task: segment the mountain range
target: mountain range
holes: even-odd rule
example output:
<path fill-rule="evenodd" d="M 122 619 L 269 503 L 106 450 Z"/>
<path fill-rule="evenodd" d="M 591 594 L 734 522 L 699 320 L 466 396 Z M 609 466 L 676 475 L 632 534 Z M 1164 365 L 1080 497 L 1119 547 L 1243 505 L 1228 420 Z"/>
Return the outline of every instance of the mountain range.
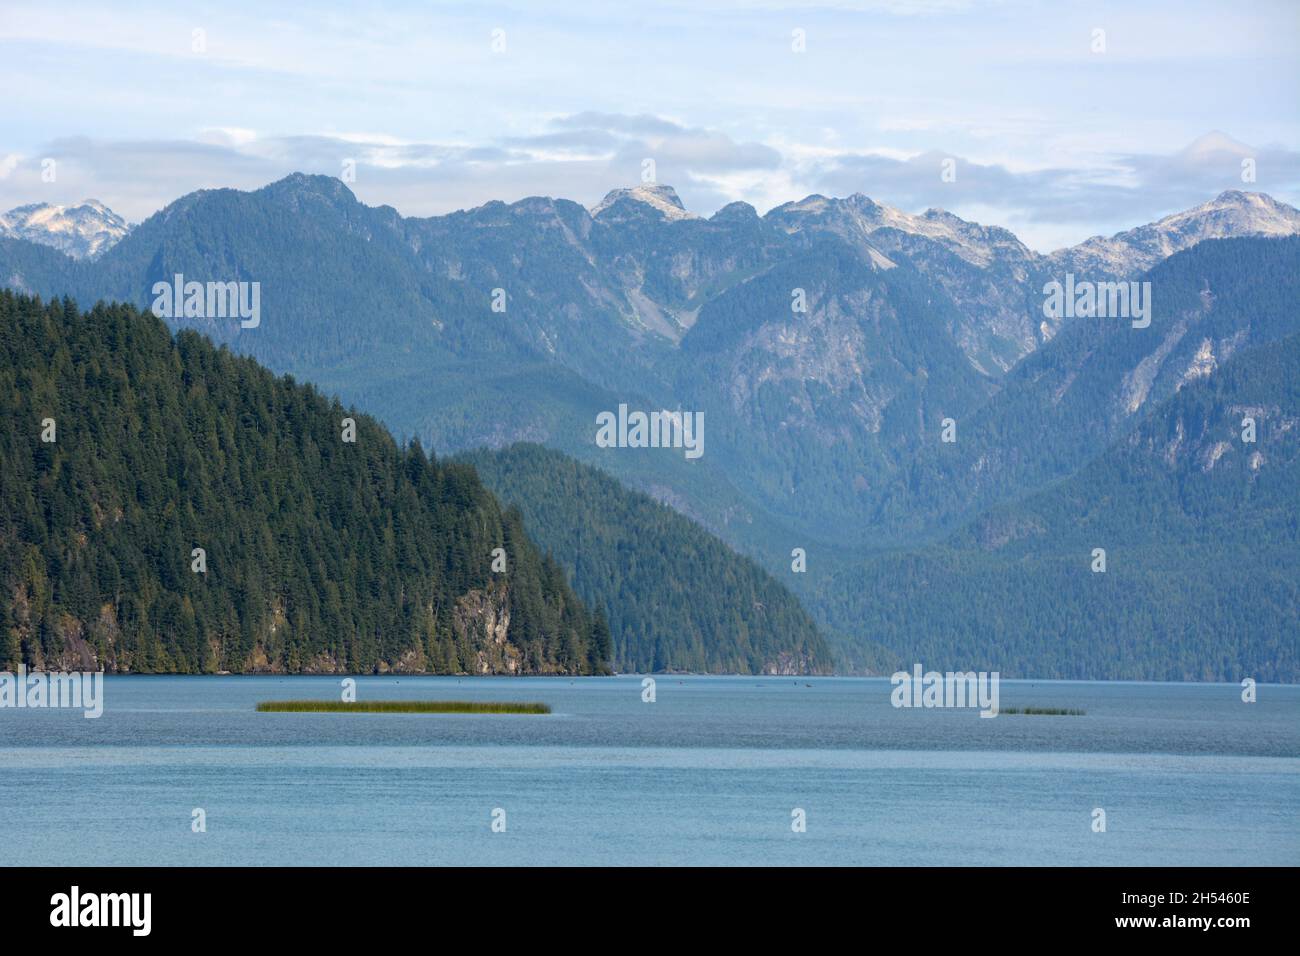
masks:
<path fill-rule="evenodd" d="M 340 180 L 296 174 L 253 193 L 209 189 L 180 198 L 91 258 L 76 259 L 21 237 L 0 238 L 0 282 L 23 292 L 150 306 L 157 281 L 258 282 L 262 317 L 255 329 L 205 314 L 169 320 L 317 385 L 443 454 L 530 441 L 564 452 L 665 503 L 751 557 L 798 593 L 849 660 L 862 648 L 892 647 L 906 658 L 919 639 L 903 620 L 875 614 L 869 582 L 883 557 L 946 547 L 976 521 L 1067 481 L 1121 445 L 1178 395 L 1243 355 L 1300 331 L 1293 313 L 1300 212 L 1269 197 L 1235 190 L 1156 222 L 1046 255 L 1031 251 L 1008 230 L 969 222 L 941 210 L 907 214 L 858 194 L 842 199 L 814 196 L 759 213 L 736 202 L 705 218 L 689 214 L 671 188 L 656 183 L 615 191 L 594 207 L 539 196 L 420 220 L 361 204 Z M 693 460 L 672 449 L 600 448 L 594 440 L 597 416 L 620 407 L 703 412 L 705 454 Z M 1151 322 L 1137 329 L 1127 318 L 1047 314 L 1044 289 L 1068 278 L 1073 283 L 1150 282 Z M 1064 663 L 1009 639 L 1003 673 L 1088 676 L 1095 662 Z M 1130 661 L 1126 675 L 1169 674 L 1167 663 L 1150 655 Z M 944 652 L 958 659 L 971 630 L 957 628 Z M 1062 628 L 1085 628 L 1090 608 L 1083 603 Z M 577 583 L 576 556 L 555 554 Z M 807 571 L 792 570 L 793 552 L 805 553 Z M 1294 609 L 1272 629 L 1295 627 Z"/>

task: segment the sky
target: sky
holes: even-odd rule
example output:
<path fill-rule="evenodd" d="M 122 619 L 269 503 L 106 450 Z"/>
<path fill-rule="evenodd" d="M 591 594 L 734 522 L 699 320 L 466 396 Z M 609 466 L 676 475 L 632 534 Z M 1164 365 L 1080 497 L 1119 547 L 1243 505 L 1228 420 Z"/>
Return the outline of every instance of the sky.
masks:
<path fill-rule="evenodd" d="M 195 188 L 255 189 L 294 171 L 343 176 L 361 201 L 421 217 L 538 194 L 594 204 L 609 190 L 641 183 L 650 159 L 655 180 L 674 187 L 689 210 L 704 216 L 737 199 L 761 211 L 815 193 L 842 197 L 857 192 L 911 213 L 934 207 L 1011 231 L 1041 252 L 1137 225 L 1206 201 L 1226 189 L 1258 190 L 1300 205 L 1300 1 L 1126 2 L 904 0 L 705 0 L 424 3 L 116 2 L 0 0 L 0 210 L 32 202 L 69 203 L 95 197 L 135 223 Z M 1243 181 L 1243 160 L 1253 160 L 1255 181 Z"/>

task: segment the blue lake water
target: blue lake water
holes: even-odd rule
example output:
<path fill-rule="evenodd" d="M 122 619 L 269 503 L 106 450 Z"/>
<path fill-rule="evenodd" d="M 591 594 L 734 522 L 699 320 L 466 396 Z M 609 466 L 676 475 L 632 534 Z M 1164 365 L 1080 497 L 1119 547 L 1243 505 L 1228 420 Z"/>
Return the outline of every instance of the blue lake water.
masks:
<path fill-rule="evenodd" d="M 1257 704 L 1244 704 L 1235 685 L 1002 681 L 1001 707 L 1048 706 L 1084 709 L 1085 716 L 979 716 L 975 710 L 894 709 L 886 679 L 660 677 L 655 703 L 642 703 L 640 678 L 358 678 L 359 699 L 540 700 L 553 706 L 550 716 L 257 714 L 258 700 L 340 697 L 337 678 L 217 677 L 108 677 L 103 717 L 88 721 L 77 711 L 0 709 L 0 865 L 441 864 L 1300 865 L 1300 687 L 1261 685 Z M 191 832 L 192 809 L 206 811 L 207 833 Z M 806 811 L 807 832 L 792 832 L 792 809 Z M 1106 812 L 1106 833 L 1092 832 L 1093 808 Z M 492 813 L 504 809 L 506 832 L 492 832 Z"/>

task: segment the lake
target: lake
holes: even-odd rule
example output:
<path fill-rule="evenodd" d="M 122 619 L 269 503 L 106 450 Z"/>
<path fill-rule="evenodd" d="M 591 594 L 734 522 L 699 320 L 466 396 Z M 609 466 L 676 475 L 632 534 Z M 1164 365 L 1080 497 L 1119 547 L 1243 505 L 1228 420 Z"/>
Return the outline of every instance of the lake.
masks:
<path fill-rule="evenodd" d="M 338 677 L 107 677 L 104 715 L 92 721 L 78 711 L 0 709 L 0 863 L 45 865 L 839 864 L 860 865 L 1300 865 L 1300 687 L 1260 685 L 1257 703 L 1245 704 L 1236 685 L 1002 681 L 1000 707 L 1064 707 L 1085 710 L 1085 716 L 980 716 L 974 709 L 894 709 L 887 679 L 658 676 L 655 703 L 643 703 L 641 678 L 484 678 L 358 677 L 358 699 L 540 700 L 554 708 L 550 715 L 364 715 L 256 713 L 257 701 L 290 698 L 339 699 Z M 207 832 L 191 832 L 194 809 L 204 810 Z M 1095 807 L 1105 811 L 1105 832 L 1092 832 Z M 803 810 L 806 832 L 792 830 L 795 808 Z"/>

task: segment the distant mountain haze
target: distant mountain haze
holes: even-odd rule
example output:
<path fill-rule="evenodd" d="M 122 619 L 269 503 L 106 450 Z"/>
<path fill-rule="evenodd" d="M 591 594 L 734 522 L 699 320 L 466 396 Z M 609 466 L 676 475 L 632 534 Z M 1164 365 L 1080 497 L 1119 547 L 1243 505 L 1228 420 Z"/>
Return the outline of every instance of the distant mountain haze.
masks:
<path fill-rule="evenodd" d="M 937 545 L 891 552 L 860 562 L 846 562 L 818 581 L 807 600 L 829 620 L 896 650 L 893 666 L 906 667 L 913 659 L 963 660 L 969 668 L 999 668 L 1004 676 L 1061 678 L 1295 682 L 1300 676 L 1300 527 L 1297 510 L 1300 481 L 1300 335 L 1232 354 L 1212 374 L 1195 375 L 1153 407 L 1140 425 L 1070 477 L 1016 503 L 994 507 Z"/>
<path fill-rule="evenodd" d="M 423 219 L 363 205 L 338 179 L 296 174 L 257 191 L 205 190 L 180 198 L 91 258 L 74 259 L 19 236 L 0 237 L 0 282 L 22 292 L 151 306 L 155 282 L 260 283 L 262 320 L 255 329 L 209 313 L 168 319 L 339 395 L 442 454 L 530 441 L 564 452 L 665 503 L 746 554 L 803 597 L 817 622 L 848 640 L 907 647 L 904 621 L 865 634 L 871 601 L 859 575 L 870 556 L 938 545 L 989 510 L 1009 506 L 1079 472 L 1131 434 L 1185 387 L 1213 376 L 1235 356 L 1300 332 L 1294 310 L 1300 212 L 1265 195 L 1232 190 L 1182 213 L 1043 256 L 1002 228 L 972 223 L 941 210 L 905 214 L 859 194 L 840 199 L 815 195 L 759 213 L 737 202 L 707 218 L 691 215 L 670 187 L 651 183 L 614 191 L 590 209 L 566 200 L 535 197 Z M 664 449 L 599 448 L 595 418 L 620 406 L 703 412 L 704 454 L 694 461 Z M 1150 322 L 1141 329 L 1128 316 L 1049 311 L 1045 288 L 1068 281 L 1070 288 L 1102 286 L 1101 302 L 1149 294 Z M 1009 662 L 1032 674 L 1033 660 L 1023 646 Z M 790 569 L 795 548 L 807 552 L 807 571 Z M 853 600 L 840 600 L 826 590 L 830 580 Z"/>

